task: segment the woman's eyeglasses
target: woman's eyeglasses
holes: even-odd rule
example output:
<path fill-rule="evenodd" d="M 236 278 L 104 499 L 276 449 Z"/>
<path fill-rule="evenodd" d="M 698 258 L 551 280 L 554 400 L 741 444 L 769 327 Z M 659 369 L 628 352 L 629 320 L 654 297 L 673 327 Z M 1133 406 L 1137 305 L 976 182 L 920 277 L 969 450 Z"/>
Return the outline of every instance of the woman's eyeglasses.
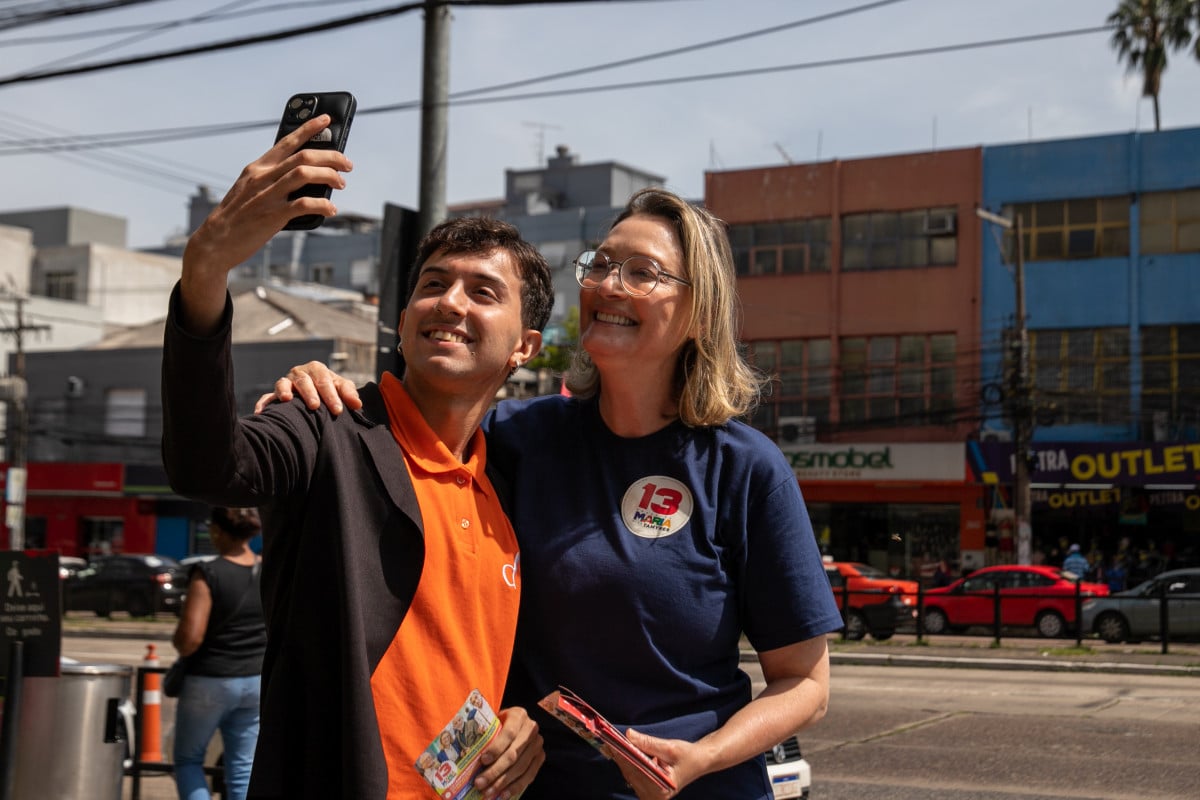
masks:
<path fill-rule="evenodd" d="M 692 285 L 689 280 L 674 275 L 664 270 L 652 259 L 646 256 L 634 255 L 620 262 L 613 261 L 595 251 L 589 250 L 582 253 L 575 259 L 576 277 L 580 286 L 585 289 L 597 289 L 616 268 L 618 274 L 619 283 L 627 294 L 638 297 L 649 295 L 661 281 L 674 282 L 686 286 Z"/>

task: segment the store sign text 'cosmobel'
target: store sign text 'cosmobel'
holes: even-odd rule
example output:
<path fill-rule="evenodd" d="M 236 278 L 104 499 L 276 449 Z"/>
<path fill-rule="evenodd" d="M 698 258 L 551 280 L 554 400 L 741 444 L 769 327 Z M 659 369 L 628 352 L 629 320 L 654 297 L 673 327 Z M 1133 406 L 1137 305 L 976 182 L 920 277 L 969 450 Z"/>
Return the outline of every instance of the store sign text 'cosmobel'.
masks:
<path fill-rule="evenodd" d="M 844 450 L 818 451 L 799 450 L 787 453 L 790 459 L 792 468 L 798 470 L 890 470 L 894 468 L 891 458 L 891 447 L 882 447 L 877 449 L 865 450 L 850 447 Z"/>

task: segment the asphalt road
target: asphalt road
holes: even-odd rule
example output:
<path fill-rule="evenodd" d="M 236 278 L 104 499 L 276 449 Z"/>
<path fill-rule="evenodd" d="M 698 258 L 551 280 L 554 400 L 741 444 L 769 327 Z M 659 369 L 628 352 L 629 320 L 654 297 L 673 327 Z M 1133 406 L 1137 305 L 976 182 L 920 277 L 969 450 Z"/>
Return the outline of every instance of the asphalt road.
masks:
<path fill-rule="evenodd" d="M 972 800 L 1144 798 L 1148 800 L 1194 800 L 1200 796 L 1200 680 L 1196 676 L 1119 674 L 834 664 L 830 713 L 820 724 L 800 737 L 813 771 L 813 800 L 864 800 L 868 798 Z M 137 665 L 145 654 L 145 641 L 70 636 L 64 640 L 64 655 L 81 661 Z M 141 796 L 147 800 L 174 800 L 171 779 L 157 776 L 143 782 Z M 172 712 L 170 699 L 163 704 L 163 731 L 169 730 Z M 761 687 L 757 663 L 742 665 Z M 172 652 L 169 643 L 161 642 L 164 664 L 169 664 Z"/>
<path fill-rule="evenodd" d="M 800 738 L 813 773 L 813 797 L 820 800 L 945 798 L 949 800 L 999 800 L 1053 798 L 1192 800 L 1200 796 L 1200 681 L 1193 677 L 1025 671 L 834 665 L 831 708 L 824 720 Z M 755 678 L 755 665 L 745 665 Z"/>

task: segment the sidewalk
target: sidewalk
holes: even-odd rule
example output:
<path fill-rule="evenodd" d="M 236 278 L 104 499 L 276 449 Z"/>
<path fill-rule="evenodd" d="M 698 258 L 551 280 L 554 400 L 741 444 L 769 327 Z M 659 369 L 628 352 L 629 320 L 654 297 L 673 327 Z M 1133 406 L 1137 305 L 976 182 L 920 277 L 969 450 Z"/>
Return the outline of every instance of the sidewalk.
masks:
<path fill-rule="evenodd" d="M 843 664 L 1045 670 L 1200 676 L 1200 642 L 1170 642 L 1167 654 L 1163 654 L 1161 642 L 1149 641 L 1133 644 L 1110 644 L 1094 638 L 1084 638 L 1082 648 L 1076 648 L 1074 639 L 1051 640 L 1025 635 L 1005 636 L 997 647 L 989 634 L 927 637 L 919 644 L 914 634 L 901 633 L 881 643 L 868 637 L 858 642 L 843 641 L 837 636 L 830 636 L 831 661 L 834 665 Z M 63 621 L 63 636 L 90 636 L 139 639 L 148 641 L 169 640 L 177 622 L 173 616 L 161 615 L 154 620 L 132 619 L 119 614 L 110 619 L 73 613 Z M 743 639 L 742 660 L 754 660 L 754 653 Z"/>
<path fill-rule="evenodd" d="M 1161 641 L 1110 644 L 1094 638 L 1083 638 L 1082 647 L 1076 647 L 1075 639 L 1050 640 L 1032 636 L 1004 636 L 997 647 L 991 635 L 927 637 L 919 644 L 914 634 L 898 634 L 886 642 L 876 642 L 868 638 L 858 642 L 843 641 L 836 637 L 830 637 L 831 663 L 838 664 L 948 667 L 1025 670 L 1041 670 L 1194 676 L 1200 678 L 1200 642 L 1169 642 L 1168 653 L 1163 654 Z"/>

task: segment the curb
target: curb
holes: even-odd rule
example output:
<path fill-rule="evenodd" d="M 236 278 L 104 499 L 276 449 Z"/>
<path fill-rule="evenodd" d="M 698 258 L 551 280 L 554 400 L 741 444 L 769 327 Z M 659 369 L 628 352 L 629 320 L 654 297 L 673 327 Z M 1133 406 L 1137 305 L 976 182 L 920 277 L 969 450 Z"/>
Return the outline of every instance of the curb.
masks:
<path fill-rule="evenodd" d="M 881 666 L 962 668 L 975 669 L 1056 671 L 1122 674 L 1200 676 L 1200 666 L 1150 664 L 1103 661 L 1082 661 L 1004 658 L 983 658 L 889 654 L 849 653 L 831 653 L 831 663 L 838 664 Z"/>
<path fill-rule="evenodd" d="M 1026 671 L 1051 671 L 1140 675 L 1181 676 L 1200 677 L 1200 666 L 1108 661 L 1076 661 L 1060 659 L 1038 659 L 1007 657 L 974 657 L 939 655 L 916 655 L 885 653 L 862 653 L 830 652 L 830 661 L 832 665 L 888 666 L 930 668 L 951 668 Z M 742 649 L 739 660 L 743 663 L 755 663 L 758 655 L 752 650 Z"/>
<path fill-rule="evenodd" d="M 1081 660 L 1013 657 L 1003 656 L 978 657 L 950 655 L 854 652 L 830 651 L 831 664 L 928 668 L 946 668 L 1043 671 L 1200 677 L 1200 664 L 1159 664 L 1142 661 Z M 63 637 L 97 637 L 158 642 L 170 642 L 174 629 L 174 625 L 152 626 L 142 625 L 123 630 L 111 628 L 97 629 L 78 628 L 61 630 Z M 751 649 L 742 648 L 738 659 L 745 664 L 757 662 L 757 654 Z"/>
<path fill-rule="evenodd" d="M 65 638 L 101 638 L 135 640 L 170 641 L 173 635 L 174 627 L 161 631 L 131 630 L 127 631 L 115 630 L 63 629 L 61 634 Z"/>

